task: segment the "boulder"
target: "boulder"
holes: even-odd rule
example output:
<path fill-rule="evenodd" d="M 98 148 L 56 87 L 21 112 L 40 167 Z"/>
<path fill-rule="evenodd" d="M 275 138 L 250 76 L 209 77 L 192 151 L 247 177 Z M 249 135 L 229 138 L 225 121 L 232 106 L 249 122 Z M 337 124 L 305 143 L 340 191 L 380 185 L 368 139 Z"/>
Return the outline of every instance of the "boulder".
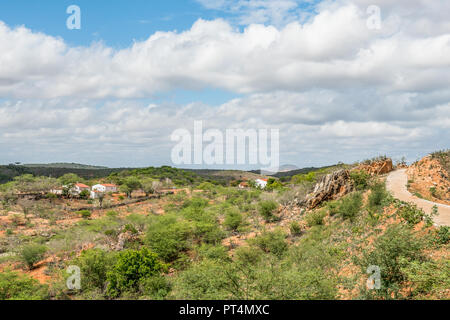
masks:
<path fill-rule="evenodd" d="M 349 171 L 342 169 L 329 174 L 325 176 L 316 184 L 313 192 L 309 194 L 301 204 L 309 209 L 312 209 L 316 207 L 324 201 L 332 200 L 336 200 L 349 193 L 353 191 L 354 187 L 351 179 L 350 178 Z"/>
<path fill-rule="evenodd" d="M 392 161 L 392 159 L 388 158 L 387 159 L 374 161 L 367 163 L 362 164 L 352 170 L 361 170 L 365 171 L 372 176 L 385 174 L 390 172 L 393 171 L 394 167 Z"/>

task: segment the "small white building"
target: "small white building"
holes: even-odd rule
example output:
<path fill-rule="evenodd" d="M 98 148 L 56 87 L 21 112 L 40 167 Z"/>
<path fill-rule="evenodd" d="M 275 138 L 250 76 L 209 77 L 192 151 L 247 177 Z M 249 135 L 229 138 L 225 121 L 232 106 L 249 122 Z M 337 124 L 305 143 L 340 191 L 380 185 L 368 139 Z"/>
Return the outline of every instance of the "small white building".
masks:
<path fill-rule="evenodd" d="M 118 187 L 116 185 L 112 184 L 97 184 L 92 187 L 92 191 L 105 192 L 105 193 L 112 192 L 116 192 L 118 191 Z"/>
<path fill-rule="evenodd" d="M 90 197 L 91 199 L 95 199 L 99 198 L 99 197 L 102 193 L 104 196 L 105 192 L 100 191 L 96 190 L 91 190 L 90 193 Z"/>
<path fill-rule="evenodd" d="M 255 182 L 256 187 L 263 189 L 267 186 L 268 180 L 269 179 L 256 179 Z"/>
<path fill-rule="evenodd" d="M 90 191 L 90 187 L 84 184 L 80 183 L 76 183 L 70 190 L 70 193 L 74 195 L 79 195 L 82 191 L 86 190 Z"/>

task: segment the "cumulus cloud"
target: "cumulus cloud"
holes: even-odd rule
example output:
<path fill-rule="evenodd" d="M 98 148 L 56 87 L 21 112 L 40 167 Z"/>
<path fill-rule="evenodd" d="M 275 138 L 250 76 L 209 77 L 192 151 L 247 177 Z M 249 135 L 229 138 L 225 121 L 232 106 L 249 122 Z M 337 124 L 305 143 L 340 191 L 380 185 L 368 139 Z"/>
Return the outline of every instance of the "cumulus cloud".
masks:
<path fill-rule="evenodd" d="M 194 120 L 204 120 L 207 127 L 222 129 L 271 127 L 280 129 L 282 161 L 302 165 L 354 160 L 380 153 L 406 155 L 413 161 L 419 151 L 423 153 L 445 146 L 450 127 L 450 23 L 445 13 L 450 11 L 450 4 L 447 0 L 426 1 L 418 0 L 378 1 L 382 15 L 382 30 L 367 29 L 367 6 L 373 4 L 368 0 L 343 0 L 323 2 L 283 0 L 276 7 L 273 1 L 255 1 L 199 0 L 211 9 L 245 13 L 238 18 L 245 26 L 243 31 L 232 22 L 221 19 L 207 21 L 200 19 L 189 29 L 181 32 L 157 32 L 144 41 L 136 42 L 128 48 L 115 50 L 100 43 L 85 47 L 70 47 L 64 40 L 33 31 L 25 27 L 12 28 L 0 22 L 0 107 L 0 144 L 3 150 L 0 161 L 15 161 L 17 156 L 50 162 L 48 154 L 65 161 L 75 161 L 114 165 L 138 165 L 170 163 L 170 134 L 174 129 L 192 126 Z M 207 88 L 218 88 L 242 96 L 217 106 L 207 105 L 200 101 L 184 105 L 147 102 L 156 95 L 178 89 L 201 90 Z M 314 6 L 315 14 L 305 19 L 299 15 L 304 4 Z M 132 157 L 124 158 L 124 152 Z"/>
<path fill-rule="evenodd" d="M 388 90 L 419 90 L 426 86 L 430 89 L 448 87 L 450 80 L 450 27 L 446 21 L 442 21 L 439 33 L 417 35 L 411 26 L 414 22 L 396 6 L 387 5 L 382 31 L 370 30 L 366 27 L 367 13 L 362 5 L 365 1 L 359 0 L 357 4 L 343 2 L 321 5 L 318 14 L 304 25 L 296 21 L 279 28 L 255 24 L 248 25 L 242 32 L 235 28 L 228 22 L 220 19 L 211 21 L 199 20 L 188 30 L 181 32 L 157 32 L 144 41 L 134 43 L 130 48 L 115 50 L 98 44 L 87 47 L 69 47 L 63 40 L 32 31 L 24 27 L 12 29 L 3 23 L 0 24 L 0 96 L 23 98 L 52 98 L 73 96 L 92 98 L 116 97 L 121 98 L 151 97 L 157 93 L 179 88 L 191 90 L 213 87 L 239 93 L 251 93 L 272 90 L 306 90 L 316 87 L 332 89 L 346 87 L 376 86 Z M 434 3 L 427 23 L 439 24 L 437 19 L 442 8 Z M 413 1 L 414 5 L 431 6 L 419 1 Z"/>

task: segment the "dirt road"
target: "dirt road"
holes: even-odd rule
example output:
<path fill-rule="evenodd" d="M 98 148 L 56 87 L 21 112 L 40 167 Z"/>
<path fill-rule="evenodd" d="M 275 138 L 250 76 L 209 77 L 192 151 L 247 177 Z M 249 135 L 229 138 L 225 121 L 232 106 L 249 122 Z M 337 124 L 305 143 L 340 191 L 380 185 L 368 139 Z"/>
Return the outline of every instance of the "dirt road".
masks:
<path fill-rule="evenodd" d="M 413 195 L 408 191 L 406 186 L 408 179 L 406 173 L 406 169 L 402 169 L 391 172 L 388 176 L 386 181 L 386 185 L 387 189 L 391 192 L 394 197 L 402 201 L 411 202 L 415 204 L 420 208 L 424 210 L 428 214 L 430 214 L 434 205 L 438 206 L 438 211 L 439 215 L 434 218 L 435 224 L 439 226 L 442 225 L 450 226 L 450 206 L 442 204 L 436 203 L 423 199 L 417 197 Z"/>

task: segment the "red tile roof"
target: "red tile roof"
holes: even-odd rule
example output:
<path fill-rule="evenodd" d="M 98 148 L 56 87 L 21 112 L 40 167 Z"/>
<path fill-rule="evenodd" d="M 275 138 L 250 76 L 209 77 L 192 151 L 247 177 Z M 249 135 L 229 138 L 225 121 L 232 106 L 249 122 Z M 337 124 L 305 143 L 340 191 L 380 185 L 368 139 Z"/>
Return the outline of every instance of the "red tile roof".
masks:
<path fill-rule="evenodd" d="M 114 184 L 102 184 L 103 186 L 108 187 L 118 187 Z"/>
<path fill-rule="evenodd" d="M 90 187 L 86 185 L 81 183 L 77 183 L 76 186 L 78 186 L 80 188 L 90 188 Z"/>

